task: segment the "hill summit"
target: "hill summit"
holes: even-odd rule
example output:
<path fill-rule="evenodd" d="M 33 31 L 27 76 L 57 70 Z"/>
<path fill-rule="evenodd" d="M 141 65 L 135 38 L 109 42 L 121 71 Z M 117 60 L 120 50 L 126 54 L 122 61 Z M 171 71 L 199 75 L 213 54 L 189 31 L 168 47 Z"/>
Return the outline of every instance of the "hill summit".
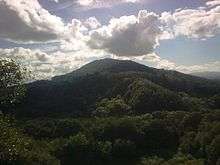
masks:
<path fill-rule="evenodd" d="M 129 72 L 144 72 L 149 71 L 147 72 L 151 72 L 155 69 L 149 67 L 135 62 L 130 60 L 120 60 L 108 58 L 103 58 L 105 59 L 96 60 L 87 64 L 76 70 L 72 72 L 62 76 L 57 76 L 52 79 L 54 80 L 58 80 L 63 81 L 71 79 L 78 77 L 80 77 L 97 73 L 101 73 L 103 74 L 110 73 Z"/>

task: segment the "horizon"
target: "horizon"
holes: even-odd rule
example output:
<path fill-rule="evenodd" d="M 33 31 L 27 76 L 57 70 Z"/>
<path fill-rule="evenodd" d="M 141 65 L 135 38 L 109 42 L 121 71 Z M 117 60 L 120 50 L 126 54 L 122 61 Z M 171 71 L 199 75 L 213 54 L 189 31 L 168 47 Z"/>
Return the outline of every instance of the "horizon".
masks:
<path fill-rule="evenodd" d="M 194 0 L 190 1 L 186 0 L 181 1 L 175 0 L 166 1 L 158 0 L 122 0 L 118 1 L 112 0 L 107 1 L 101 0 L 32 0 L 28 1 L 20 0 L 0 0 L 0 58 L 10 58 L 26 67 L 35 75 L 36 79 L 46 79 L 71 72 L 92 61 L 105 58 L 110 58 L 122 60 L 131 60 L 144 65 L 160 69 L 174 70 L 188 74 L 200 72 L 220 72 L 220 47 L 218 46 L 220 42 L 220 0 Z"/>
<path fill-rule="evenodd" d="M 100 62 L 97 64 L 100 64 L 107 60 L 112 61 L 110 62 L 114 61 L 121 62 L 121 61 L 128 62 L 132 62 L 138 65 L 143 66 L 154 69 L 159 70 L 157 71 L 163 70 L 168 71 L 179 72 L 179 73 L 188 75 L 205 79 L 211 80 L 215 80 L 219 81 L 220 79 L 220 72 L 218 71 L 214 72 L 208 71 L 200 72 L 184 73 L 176 70 L 160 68 L 156 68 L 143 64 L 139 63 L 139 62 L 128 59 L 117 59 L 106 57 L 108 58 L 102 58 L 94 60 L 84 64 L 78 68 L 71 71 L 70 72 L 59 75 L 56 75 L 47 79 L 43 79 L 46 80 L 54 80 L 52 79 L 57 78 L 65 76 L 70 74 L 74 74 L 76 70 L 77 71 L 80 70 L 86 66 L 88 66 L 97 62 Z M 122 63 L 117 63 L 117 65 L 120 65 Z M 31 82 L 35 82 L 35 80 L 31 80 Z M 85 71 L 89 71 L 88 69 Z M 99 71 L 102 72 L 102 70 Z M 120 72 L 119 70 L 118 72 Z M 92 73 L 91 75 L 93 75 Z"/>

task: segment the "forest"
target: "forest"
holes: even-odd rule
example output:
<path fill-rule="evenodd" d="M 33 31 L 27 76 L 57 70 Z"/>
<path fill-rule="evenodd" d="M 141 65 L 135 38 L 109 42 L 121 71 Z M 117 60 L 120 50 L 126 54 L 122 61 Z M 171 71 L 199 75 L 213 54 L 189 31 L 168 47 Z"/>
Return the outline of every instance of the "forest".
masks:
<path fill-rule="evenodd" d="M 199 165 L 220 165 L 220 85 L 219 81 L 210 80 L 188 75 L 174 71 L 152 68 L 130 61 L 124 61 L 109 59 L 104 59 L 92 62 L 73 72 L 47 80 L 36 81 L 28 83 L 25 81 L 30 73 L 12 60 L 0 60 L 0 164 L 5 165 L 68 165 L 72 164 L 83 165 Z"/>

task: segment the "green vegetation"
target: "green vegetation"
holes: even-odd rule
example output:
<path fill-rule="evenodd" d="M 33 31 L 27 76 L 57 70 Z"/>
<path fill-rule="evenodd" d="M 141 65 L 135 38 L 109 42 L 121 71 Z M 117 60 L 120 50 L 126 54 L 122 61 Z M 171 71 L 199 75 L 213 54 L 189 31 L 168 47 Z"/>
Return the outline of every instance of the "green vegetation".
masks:
<path fill-rule="evenodd" d="M 24 83 L 25 75 L 26 70 L 19 65 L 17 64 L 13 61 L 9 59 L 0 59 L 0 103 L 0 110 L 2 110 L 2 111 L 9 108 L 9 107 L 17 102 L 19 102 L 22 97 L 23 97 L 25 92 L 25 88 L 23 84 Z"/>
<path fill-rule="evenodd" d="M 0 108 L 4 113 L 0 115 L 0 164 L 13 165 L 67 165 L 71 164 L 84 165 L 120 165 L 124 164 L 131 165 L 214 165 L 220 163 L 220 108 L 219 103 L 220 83 L 198 78 L 171 71 L 158 70 L 127 61 L 123 62 L 109 60 L 102 62 L 95 62 L 65 76 L 55 78 L 51 81 L 39 81 L 23 86 L 23 75 L 14 80 L 13 73 L 25 74 L 14 62 L 16 72 L 6 71 L 0 80 L 5 80 L 3 76 L 8 72 L 12 76 L 10 80 L 15 86 L 22 86 L 21 94 L 11 98 L 6 95 L 1 95 L 2 103 Z M 8 91 L 7 85 L 1 87 L 1 91 Z M 19 88 L 9 88 L 11 93 L 15 92 Z"/>
<path fill-rule="evenodd" d="M 95 111 L 92 113 L 96 116 L 105 117 L 114 116 L 118 116 L 118 117 L 131 114 L 132 113 L 131 108 L 130 106 L 126 104 L 124 100 L 119 96 L 120 97 L 109 99 L 106 98 L 101 100 L 101 101 L 97 103 Z"/>
<path fill-rule="evenodd" d="M 220 111 L 196 112 L 179 112 L 157 112 L 150 114 L 135 116 L 113 117 L 82 118 L 76 119 L 50 119 L 52 118 L 21 121 L 8 121 L 5 117 L 1 117 L 1 133 L 0 137 L 1 151 L 1 157 L 2 161 L 6 161 L 12 163 L 27 162 L 39 164 L 43 162 L 46 164 L 54 164 L 54 163 L 67 165 L 70 164 L 104 164 L 108 162 L 110 164 L 135 164 L 139 165 L 152 164 L 194 164 L 206 164 L 213 165 L 219 163 L 220 117 Z"/>
<path fill-rule="evenodd" d="M 121 97 L 121 101 L 131 107 L 131 110 L 137 114 L 142 114 L 157 111 L 176 111 L 181 110 L 188 111 L 203 110 L 211 107 L 214 109 L 218 108 L 218 101 L 214 95 L 218 96 L 220 92 L 220 83 L 215 81 L 199 78 L 173 71 L 160 70 L 141 65 L 131 61 L 122 61 L 107 59 L 106 59 L 90 63 L 80 69 L 66 75 L 56 77 L 49 81 L 37 81 L 27 85 L 27 96 L 24 103 L 16 108 L 21 110 L 15 115 L 23 117 L 38 117 L 51 116 L 49 117 L 71 116 L 76 117 L 81 116 L 88 117 L 93 113 L 97 103 L 104 99 L 109 99 Z"/>

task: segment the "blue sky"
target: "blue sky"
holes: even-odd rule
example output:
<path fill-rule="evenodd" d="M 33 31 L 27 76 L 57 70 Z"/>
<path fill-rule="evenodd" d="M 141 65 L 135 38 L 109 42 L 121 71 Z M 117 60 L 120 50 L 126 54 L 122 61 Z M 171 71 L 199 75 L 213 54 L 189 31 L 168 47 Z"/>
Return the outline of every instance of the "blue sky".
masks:
<path fill-rule="evenodd" d="M 28 1 L 22 0 L 0 0 L 0 57 L 5 58 L 12 58 L 24 65 L 31 68 L 36 74 L 36 78 L 48 78 L 53 76 L 67 73 L 95 59 L 107 57 L 122 59 L 130 59 L 153 67 L 176 70 L 186 73 L 204 71 L 220 71 L 220 0 L 107 0 L 32 0 Z"/>
<path fill-rule="evenodd" d="M 219 35 L 204 41 L 202 40 L 189 39 L 182 37 L 177 38 L 174 40 L 168 40 L 162 41 L 160 45 L 157 49 L 156 52 L 162 56 L 163 57 L 182 65 L 187 65 L 202 64 L 210 61 L 211 62 L 216 60 L 220 60 L 220 46 L 219 48 L 220 41 L 220 37 Z"/>

